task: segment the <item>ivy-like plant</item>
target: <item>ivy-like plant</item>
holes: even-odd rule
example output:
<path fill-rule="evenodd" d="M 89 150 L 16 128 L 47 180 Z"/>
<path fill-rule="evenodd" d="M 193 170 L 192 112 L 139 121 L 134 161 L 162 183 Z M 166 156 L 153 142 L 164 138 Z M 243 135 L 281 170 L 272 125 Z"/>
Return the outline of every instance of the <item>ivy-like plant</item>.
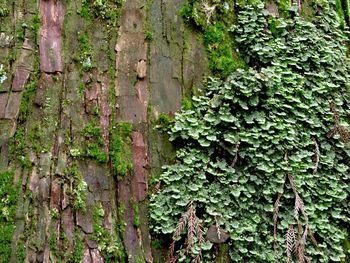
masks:
<path fill-rule="evenodd" d="M 316 5 L 314 21 L 306 21 L 297 14 L 298 7 L 291 9 L 290 15 L 283 18 L 275 18 L 266 11 L 263 4 L 247 5 L 240 9 L 237 23 L 232 29 L 241 54 L 250 68 L 236 70 L 224 81 L 211 78 L 201 96 L 193 97 L 193 109 L 184 109 L 176 115 L 174 124 L 169 133 L 172 141 L 181 143 L 183 147 L 177 150 L 177 163 L 166 166 L 161 178 L 161 188 L 151 199 L 151 217 L 154 231 L 166 235 L 175 233 L 190 204 L 195 210 L 205 233 L 212 224 L 230 233 L 229 252 L 232 262 L 345 262 L 347 250 L 342 246 L 347 236 L 350 218 L 349 201 L 349 165 L 350 157 L 348 129 L 350 115 L 349 76 L 350 70 L 346 44 L 348 40 L 339 26 L 339 18 L 334 11 L 334 6 L 323 0 L 322 5 Z M 214 253 L 207 246 L 203 251 L 202 262 L 213 262 Z M 191 262 L 199 254 L 193 253 L 186 257 L 179 258 L 179 262 Z M 177 245 L 178 255 L 185 255 L 186 246 Z"/>

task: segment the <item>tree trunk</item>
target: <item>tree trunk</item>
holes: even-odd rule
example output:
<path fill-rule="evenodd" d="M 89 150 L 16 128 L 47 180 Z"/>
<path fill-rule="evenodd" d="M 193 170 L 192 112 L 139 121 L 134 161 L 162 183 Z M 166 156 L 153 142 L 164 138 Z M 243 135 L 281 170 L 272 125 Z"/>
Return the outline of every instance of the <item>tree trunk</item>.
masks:
<path fill-rule="evenodd" d="M 164 258 L 157 249 L 152 251 L 148 222 L 148 195 L 152 190 L 148 185 L 151 178 L 159 175 L 162 165 L 173 156 L 172 147 L 165 136 L 153 129 L 161 113 L 172 114 L 179 109 L 182 97 L 190 95 L 193 87 L 200 87 L 206 70 L 205 51 L 196 32 L 184 26 L 178 11 L 183 1 L 142 0 L 110 1 L 16 0 L 8 1 L 0 0 L 0 172 L 3 179 L 0 189 L 2 215 L 0 219 L 0 262 L 163 262 Z"/>

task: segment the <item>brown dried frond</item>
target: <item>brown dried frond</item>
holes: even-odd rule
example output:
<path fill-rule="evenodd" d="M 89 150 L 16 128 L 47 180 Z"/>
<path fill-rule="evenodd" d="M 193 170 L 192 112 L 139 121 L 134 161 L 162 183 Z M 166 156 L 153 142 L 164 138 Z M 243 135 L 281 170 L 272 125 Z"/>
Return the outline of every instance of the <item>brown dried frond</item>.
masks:
<path fill-rule="evenodd" d="M 196 235 L 198 240 L 199 244 L 203 244 L 205 241 L 203 236 L 204 232 L 203 233 L 202 227 L 199 222 L 199 219 L 198 219 L 195 224 Z"/>
<path fill-rule="evenodd" d="M 315 147 L 314 154 L 315 152 L 315 166 L 313 171 L 313 175 L 315 175 L 317 173 L 318 167 L 320 160 L 320 152 L 318 144 L 315 138 L 313 138 L 314 143 Z"/>
<path fill-rule="evenodd" d="M 292 254 L 294 250 L 295 246 L 295 241 L 296 241 L 294 228 L 293 225 L 289 225 L 289 229 L 287 230 L 286 237 L 286 250 L 288 263 L 291 263 L 292 261 Z"/>
<path fill-rule="evenodd" d="M 200 225 L 200 221 L 196 214 L 195 208 L 192 201 L 190 201 L 187 206 L 187 210 L 181 217 L 175 229 L 173 236 L 173 240 L 169 248 L 169 255 L 167 263 L 174 263 L 178 260 L 178 256 L 175 256 L 175 243 L 182 233 L 187 225 L 187 238 L 186 242 L 187 244 L 185 253 L 188 254 L 194 246 L 195 242 L 195 238 L 196 236 L 200 247 L 200 245 L 204 242 L 202 226 Z M 192 262 L 200 262 L 202 258 L 201 249 L 196 257 Z"/>
<path fill-rule="evenodd" d="M 217 5 L 210 6 L 206 1 L 201 1 L 201 5 L 204 12 L 206 16 L 207 21 L 206 19 L 207 24 L 210 24 L 210 20 L 213 14 L 214 13 L 217 6 Z"/>
<path fill-rule="evenodd" d="M 221 232 L 219 224 L 216 215 L 215 217 L 216 230 L 218 238 L 219 239 L 221 239 Z"/>
<path fill-rule="evenodd" d="M 152 193 L 153 195 L 157 193 L 160 189 L 161 185 L 161 181 L 158 181 L 156 185 L 154 187 Z"/>
<path fill-rule="evenodd" d="M 280 202 L 281 196 L 282 198 L 282 193 L 279 193 L 274 205 L 273 210 L 273 216 L 274 234 L 274 247 L 275 255 L 277 255 L 278 244 L 277 241 L 277 227 L 278 217 Z"/>
<path fill-rule="evenodd" d="M 191 263 L 200 263 L 202 260 L 202 253 L 203 252 L 199 251 L 198 255 L 193 259 Z"/>
<path fill-rule="evenodd" d="M 308 230 L 308 234 L 313 244 L 316 246 L 318 245 L 318 243 L 314 236 L 312 232 L 309 224 L 306 225 L 308 226 L 306 226 Z"/>
<path fill-rule="evenodd" d="M 175 263 L 177 260 L 178 258 L 179 257 L 174 255 L 175 249 L 175 239 L 171 244 L 169 249 L 168 258 L 166 262 L 167 263 Z"/>
<path fill-rule="evenodd" d="M 344 127 L 340 125 L 340 119 L 336 109 L 336 105 L 333 99 L 330 103 L 330 109 L 333 115 L 333 119 L 335 123 L 334 127 L 331 129 L 327 136 L 330 137 L 331 137 L 336 133 L 334 132 L 338 131 L 340 136 L 344 143 L 348 143 L 350 139 L 350 135 L 349 134 Z"/>
<path fill-rule="evenodd" d="M 305 221 L 308 222 L 308 219 L 306 210 L 303 202 L 299 195 L 295 184 L 293 180 L 293 178 L 291 174 L 288 174 L 288 178 L 292 189 L 295 196 L 295 200 L 294 215 L 295 218 L 298 219 L 299 210 L 303 214 Z"/>
<path fill-rule="evenodd" d="M 181 234 L 185 228 L 186 224 L 187 226 L 188 216 L 188 212 L 186 212 L 180 219 L 176 227 L 175 231 L 173 235 L 173 240 L 175 240 L 179 237 L 180 237 Z"/>
<path fill-rule="evenodd" d="M 188 220 L 187 237 L 187 244 L 186 253 L 193 247 L 194 243 L 194 237 L 196 232 L 195 225 L 196 221 L 196 217 L 194 209 L 192 205 L 192 203 L 188 210 Z"/>
<path fill-rule="evenodd" d="M 239 141 L 236 145 L 235 150 L 236 154 L 235 152 L 235 156 L 231 164 L 231 167 L 234 167 L 238 159 L 238 155 L 240 144 L 240 143 Z"/>
<path fill-rule="evenodd" d="M 298 239 L 296 243 L 295 251 L 295 255 L 297 259 L 297 261 L 301 263 L 305 263 L 305 258 L 306 260 L 305 253 L 305 248 L 307 235 L 308 231 L 308 227 L 306 226 L 303 234 L 300 238 L 299 236 Z"/>

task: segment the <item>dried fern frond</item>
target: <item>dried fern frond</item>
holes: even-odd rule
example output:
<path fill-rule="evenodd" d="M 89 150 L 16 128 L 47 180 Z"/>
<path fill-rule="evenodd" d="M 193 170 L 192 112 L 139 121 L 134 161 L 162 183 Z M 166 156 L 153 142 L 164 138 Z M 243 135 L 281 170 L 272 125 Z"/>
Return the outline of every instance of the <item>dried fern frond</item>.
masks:
<path fill-rule="evenodd" d="M 238 155 L 240 144 L 240 143 L 239 141 L 236 145 L 235 150 L 235 156 L 231 164 L 231 167 L 234 167 L 238 159 Z"/>
<path fill-rule="evenodd" d="M 219 239 L 221 239 L 221 232 L 219 224 L 216 215 L 215 217 L 216 230 L 218 238 Z"/>
<path fill-rule="evenodd" d="M 330 109 L 333 115 L 333 119 L 335 123 L 334 128 L 332 128 L 330 132 L 327 134 L 329 134 L 328 136 L 330 137 L 334 135 L 336 131 L 338 131 L 340 136 L 344 143 L 348 143 L 350 139 L 350 135 L 342 125 L 340 125 L 340 119 L 336 109 L 336 105 L 333 99 L 330 103 Z"/>
<path fill-rule="evenodd" d="M 202 253 L 203 252 L 199 251 L 198 255 L 193 259 L 191 263 L 200 263 L 202 260 Z"/>
<path fill-rule="evenodd" d="M 295 246 L 296 239 L 295 234 L 294 228 L 293 225 L 290 225 L 288 231 L 287 229 L 286 238 L 286 250 L 288 263 L 292 263 L 292 256 Z"/>
<path fill-rule="evenodd" d="M 201 2 L 201 6 L 206 16 L 207 21 L 206 19 L 207 24 L 210 24 L 210 20 L 213 14 L 214 13 L 217 6 L 217 5 L 210 6 L 207 2 L 202 0 Z"/>
<path fill-rule="evenodd" d="M 315 147 L 314 153 L 315 155 L 315 166 L 313 171 L 313 175 L 315 175 L 316 174 L 318 170 L 318 166 L 320 161 L 320 152 L 318 144 L 315 138 L 313 138 L 314 143 Z"/>
<path fill-rule="evenodd" d="M 318 243 L 313 234 L 310 228 L 310 227 L 309 223 L 307 226 L 308 230 L 308 234 L 313 244 L 316 246 L 318 245 Z"/>
<path fill-rule="evenodd" d="M 277 254 L 278 245 L 277 240 L 277 227 L 278 217 L 280 202 L 281 196 L 282 198 L 282 193 L 279 193 L 277 198 L 274 204 L 273 211 L 273 216 L 274 234 L 274 247 L 275 257 Z"/>
<path fill-rule="evenodd" d="M 187 210 L 181 217 L 176 227 L 172 238 L 173 240 L 169 248 L 169 254 L 168 258 L 167 263 L 174 263 L 178 260 L 178 256 L 175 256 L 175 243 L 181 235 L 187 225 L 187 231 L 186 248 L 185 253 L 188 254 L 195 245 L 195 237 L 196 237 L 200 248 L 204 242 L 203 233 L 199 218 L 196 215 L 196 211 L 192 201 L 190 201 L 187 206 Z M 202 258 L 202 254 L 201 249 L 198 254 L 192 261 L 197 263 L 201 262 Z"/>

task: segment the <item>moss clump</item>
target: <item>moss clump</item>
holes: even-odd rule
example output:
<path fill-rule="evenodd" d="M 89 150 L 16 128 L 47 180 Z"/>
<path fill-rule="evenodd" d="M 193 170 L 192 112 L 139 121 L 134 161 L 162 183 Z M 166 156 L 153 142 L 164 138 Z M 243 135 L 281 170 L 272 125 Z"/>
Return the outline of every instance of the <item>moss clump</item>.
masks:
<path fill-rule="evenodd" d="M 209 54 L 209 67 L 213 73 L 223 78 L 227 77 L 230 74 L 239 68 L 246 68 L 246 64 L 244 60 L 234 51 L 233 47 L 233 43 L 230 38 L 229 33 L 226 26 L 221 22 L 219 22 L 214 25 L 209 26 L 204 33 L 204 43 L 207 50 Z"/>
<path fill-rule="evenodd" d="M 30 28 L 32 32 L 34 32 L 36 35 L 38 32 L 40 27 L 41 21 L 39 14 L 35 14 L 32 19 L 32 23 Z"/>
<path fill-rule="evenodd" d="M 288 14 L 288 11 L 291 6 L 292 3 L 291 0 L 279 0 L 277 1 L 278 5 L 278 6 L 280 13 L 284 14 Z"/>
<path fill-rule="evenodd" d="M 69 262 L 76 263 L 80 263 L 83 256 L 84 243 L 83 242 L 80 229 L 76 226 L 74 230 L 74 249 L 72 253 L 69 258 Z"/>
<path fill-rule="evenodd" d="M 26 145 L 25 132 L 24 128 L 20 127 L 16 130 L 16 132 L 13 138 L 11 138 L 10 143 L 10 156 L 20 164 L 22 168 L 29 168 L 31 167 L 31 163 L 26 153 Z"/>
<path fill-rule="evenodd" d="M 131 150 L 132 143 L 131 136 L 132 128 L 132 124 L 127 122 L 121 122 L 112 128 L 111 133 L 110 155 L 112 166 L 114 176 L 118 176 L 122 177 L 126 175 L 128 171 L 132 170 L 133 166 L 132 161 L 132 148 Z"/>
<path fill-rule="evenodd" d="M 87 34 L 81 34 L 78 38 L 79 48 L 78 55 L 77 53 L 76 61 L 80 63 L 83 71 L 88 71 L 92 69 L 92 47 L 89 42 L 89 39 Z"/>
<path fill-rule="evenodd" d="M 2 262 L 10 262 L 11 252 L 11 247 L 12 237 L 15 230 L 15 216 L 17 207 L 17 203 L 19 191 L 19 184 L 14 184 L 14 171 L 6 171 L 4 172 L 0 172 L 0 227 L 0 253 Z"/>
<path fill-rule="evenodd" d="M 103 227 L 104 210 L 101 203 L 96 203 L 93 208 L 93 233 L 91 238 L 96 241 L 106 263 L 113 262 L 125 262 L 125 252 L 121 241 L 119 237 L 115 232 L 116 231 L 111 231 Z"/>
<path fill-rule="evenodd" d="M 103 149 L 104 145 L 104 143 L 100 127 L 97 125 L 95 121 L 93 121 L 88 123 L 85 127 L 83 131 L 83 135 L 86 139 L 87 143 L 87 146 L 85 151 L 85 155 L 86 157 L 95 159 L 97 162 L 102 163 L 106 163 L 108 160 L 108 156 Z"/>

